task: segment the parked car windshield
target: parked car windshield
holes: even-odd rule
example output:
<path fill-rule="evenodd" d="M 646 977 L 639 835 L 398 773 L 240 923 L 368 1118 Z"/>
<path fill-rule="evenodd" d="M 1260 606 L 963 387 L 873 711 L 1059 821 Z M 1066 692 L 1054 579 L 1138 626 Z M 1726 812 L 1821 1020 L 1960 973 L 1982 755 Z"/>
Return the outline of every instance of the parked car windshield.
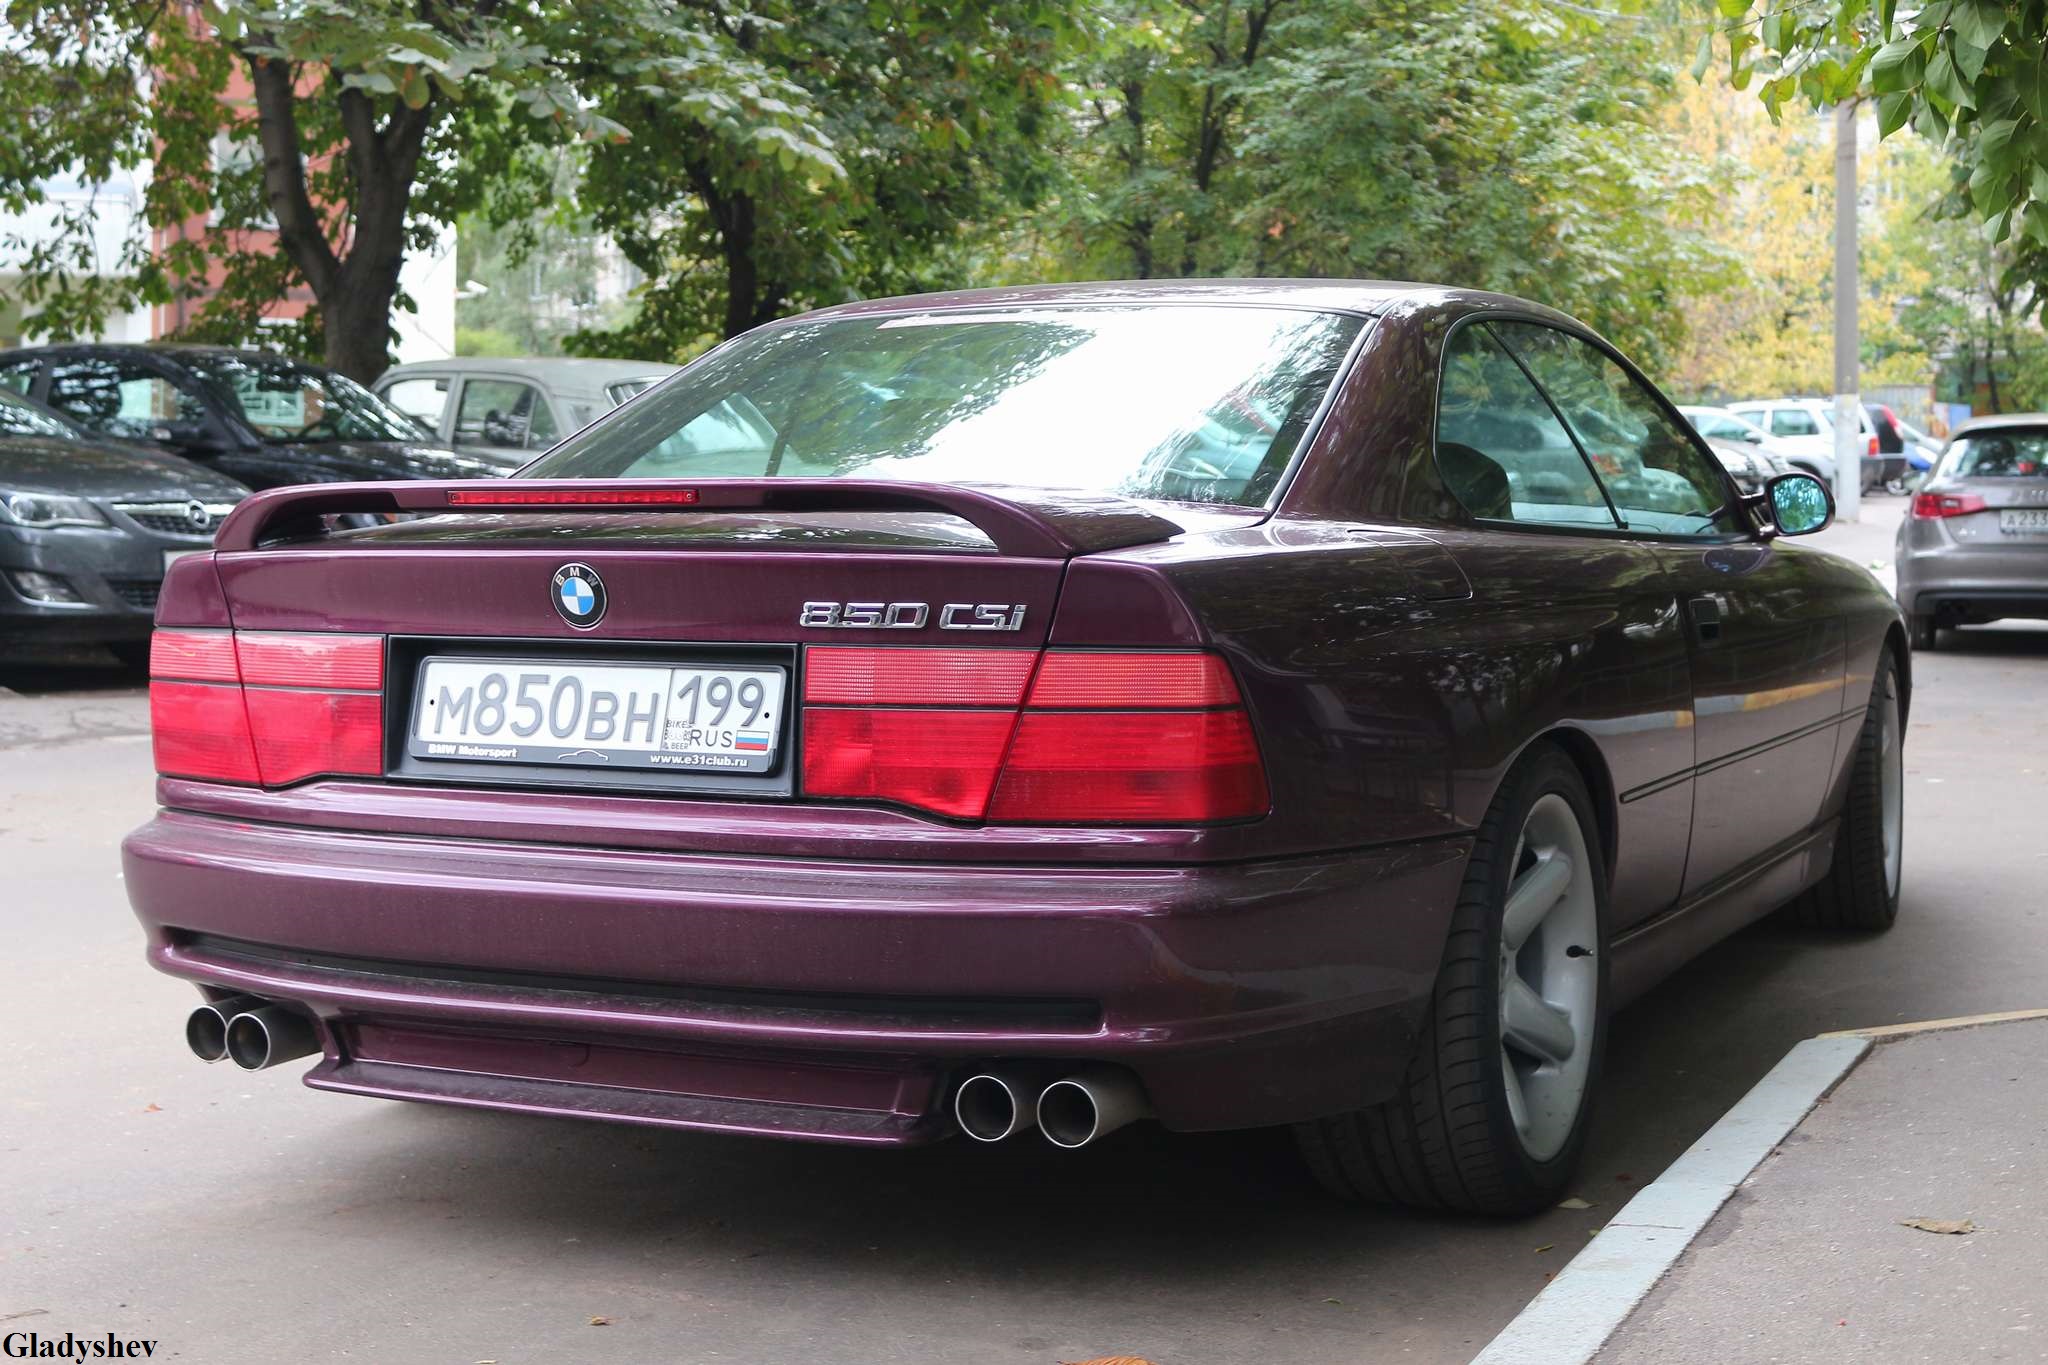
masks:
<path fill-rule="evenodd" d="M 10 390 L 0 387 L 0 436 L 33 436 L 75 440 L 79 438 L 79 432 Z"/>
<path fill-rule="evenodd" d="M 233 400 L 245 421 L 266 439 L 288 442 L 317 442 L 351 440 L 416 442 L 423 435 L 416 424 L 347 377 L 285 358 L 226 353 L 198 353 L 184 358 L 187 364 Z"/>
<path fill-rule="evenodd" d="M 1359 318 L 1308 311 L 1211 306 L 1063 306 L 1000 312 L 955 311 L 795 323 L 737 339 L 520 472 L 522 477 L 848 477 L 1069 488 L 1146 498 L 1246 505 L 1262 504 L 1276 488 L 1363 322 Z"/>
<path fill-rule="evenodd" d="M 2048 428 L 1977 432 L 1959 439 L 1946 454 L 1939 476 L 1961 479 L 2026 478 L 2048 478 Z"/>

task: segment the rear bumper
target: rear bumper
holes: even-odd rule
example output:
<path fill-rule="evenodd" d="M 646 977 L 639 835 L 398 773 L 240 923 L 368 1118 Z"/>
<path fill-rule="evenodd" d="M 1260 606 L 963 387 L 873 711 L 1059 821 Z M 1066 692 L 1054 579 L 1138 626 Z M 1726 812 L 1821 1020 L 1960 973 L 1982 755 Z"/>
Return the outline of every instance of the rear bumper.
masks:
<path fill-rule="evenodd" d="M 1137 867 L 1012 867 L 777 860 L 352 833 L 261 825 L 167 810 L 123 845 L 127 886 L 157 967 L 206 987 L 301 1003 L 319 1019 L 325 1057 L 306 1079 L 317 1087 L 460 1104 L 858 1142 L 909 1143 L 944 1135 L 952 1080 L 987 1061 L 1112 1062 L 1132 1068 L 1167 1127 L 1205 1130 L 1283 1123 L 1375 1103 L 1397 1085 L 1434 980 L 1469 842 L 1461 839 L 1266 863 Z"/>
<path fill-rule="evenodd" d="M 1924 548 L 1912 544 L 1902 535 L 1897 562 L 1899 603 L 1911 615 L 1947 615 L 1959 619 L 2048 618 L 2048 545 L 2013 545 L 1959 546 L 1943 542 Z"/>

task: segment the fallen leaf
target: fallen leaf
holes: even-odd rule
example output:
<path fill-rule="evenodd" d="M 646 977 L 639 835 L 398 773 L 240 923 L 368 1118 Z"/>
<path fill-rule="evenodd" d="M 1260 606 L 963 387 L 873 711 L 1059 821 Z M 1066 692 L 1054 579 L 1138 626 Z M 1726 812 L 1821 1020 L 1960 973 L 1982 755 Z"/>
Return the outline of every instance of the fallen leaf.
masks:
<path fill-rule="evenodd" d="M 602 1326 L 611 1325 L 611 1318 L 604 1316 L 592 1316 L 589 1320 L 589 1325 L 594 1326 Z"/>
<path fill-rule="evenodd" d="M 1969 1219 L 1945 1219 L 1913 1218 L 1900 1221 L 1900 1225 L 1935 1234 L 1956 1235 L 1968 1234 L 1975 1231 L 1974 1223 Z"/>
<path fill-rule="evenodd" d="M 1100 1357 L 1080 1362 L 1061 1362 L 1060 1365 L 1153 1365 L 1153 1363 L 1142 1358 L 1130 1356 L 1113 1356 L 1111 1357 Z"/>
<path fill-rule="evenodd" d="M 1534 1249 L 1534 1254 L 1542 1254 L 1554 1249 L 1554 1244 L 1545 1244 Z"/>
<path fill-rule="evenodd" d="M 151 1113 L 162 1112 L 161 1107 L 153 1102 L 146 1106 L 142 1112 L 147 1113 Z"/>
<path fill-rule="evenodd" d="M 1569 1210 L 1586 1210 L 1595 1206 L 1582 1198 L 1572 1197 L 1560 1202 L 1556 1207 Z"/>

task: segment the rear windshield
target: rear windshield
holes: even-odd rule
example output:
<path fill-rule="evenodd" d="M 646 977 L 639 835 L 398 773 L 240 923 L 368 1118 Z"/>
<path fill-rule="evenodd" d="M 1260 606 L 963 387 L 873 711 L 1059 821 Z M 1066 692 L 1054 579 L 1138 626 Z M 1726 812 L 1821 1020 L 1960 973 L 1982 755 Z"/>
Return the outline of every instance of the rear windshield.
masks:
<path fill-rule="evenodd" d="M 1944 456 L 1941 476 L 1961 479 L 2038 478 L 2048 477 L 2048 429 L 1982 432 L 1959 438 Z"/>
<path fill-rule="evenodd" d="M 740 337 L 521 471 L 521 477 L 840 477 L 1078 489 L 1133 497 L 1243 505 L 1261 505 L 1275 490 L 1363 322 L 1356 317 L 1287 309 L 1184 306 L 1039 308 L 1000 313 L 963 311 L 796 323 Z"/>

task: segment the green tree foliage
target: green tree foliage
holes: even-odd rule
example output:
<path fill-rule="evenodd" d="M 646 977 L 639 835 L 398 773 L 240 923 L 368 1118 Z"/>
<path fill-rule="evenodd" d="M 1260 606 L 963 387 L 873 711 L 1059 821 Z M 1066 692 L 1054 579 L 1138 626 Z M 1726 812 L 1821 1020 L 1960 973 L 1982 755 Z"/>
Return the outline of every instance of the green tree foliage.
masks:
<path fill-rule="evenodd" d="M 1786 4 L 1779 0 L 1713 0 L 1716 24 L 1701 41 L 1695 70 L 1704 71 L 1714 57 L 1717 36 L 1729 53 L 1731 78 L 1740 88 L 1756 82 L 1759 96 L 1774 113 L 1796 99 L 1820 106 L 1862 96 L 1875 99 L 1881 136 L 1908 126 L 1943 147 L 1955 167 L 1955 188 L 1997 244 L 2013 239 L 2012 266 L 2034 280 L 2048 279 L 2048 64 L 2048 7 L 2034 0 L 1942 0 L 1903 6 L 1892 0 L 1831 0 L 1818 4 Z"/>
<path fill-rule="evenodd" d="M 845 173 L 799 89 L 769 70 L 705 12 L 650 0 L 509 4 L 494 0 L 218 0 L 208 4 L 87 0 L 16 0 L 8 6 L 9 41 L 0 45 L 0 107 L 14 144 L 0 156 L 0 205 L 37 208 L 49 176 L 78 165 L 92 178 L 156 155 L 146 217 L 152 228 L 173 228 L 215 209 L 207 229 L 163 254 L 132 247 L 121 271 L 85 271 L 90 239 L 75 220 L 26 265 L 30 328 L 54 337 L 87 330 L 114 307 L 207 295 L 198 330 L 211 334 L 249 330 L 264 307 L 301 283 L 317 302 L 313 328 L 329 363 L 362 381 L 384 368 L 402 260 L 463 211 L 520 182 L 523 146 L 570 139 L 624 141 L 628 131 L 596 108 L 590 91 L 631 86 L 650 108 L 716 114 L 732 142 L 821 181 Z M 244 74 L 254 95 L 249 108 L 226 101 L 231 71 Z M 208 262 L 226 267 L 225 286 L 211 288 Z M 220 135 L 245 154 L 216 157 Z"/>
<path fill-rule="evenodd" d="M 1416 0 L 1364 8 L 1338 0 L 1119 0 L 1090 63 L 1058 219 L 1032 230 L 1038 256 L 1056 274 L 1137 276 L 1239 274 L 1359 276 L 1432 280 L 1518 292 L 1573 311 L 1652 362 L 1668 355 L 1683 326 L 1672 301 L 1724 277 L 1730 262 L 1690 226 L 1712 210 L 1705 174 L 1678 152 L 1656 117 L 1676 87 L 1654 28 L 1600 22 L 1533 0 L 1471 6 L 1451 0 Z"/>
<path fill-rule="evenodd" d="M 594 225 L 611 233 L 650 280 L 632 325 L 577 338 L 582 352 L 672 358 L 801 307 L 945 285 L 942 252 L 967 223 L 1034 200 L 1045 173 L 1041 144 L 1067 4 L 1035 0 L 947 0 L 751 0 L 713 9 L 716 32 L 788 88 L 787 106 L 815 111 L 818 139 L 842 150 L 844 173 L 824 181 L 793 141 L 763 142 L 725 99 L 679 102 L 643 82 L 609 81 L 594 87 L 600 109 L 634 136 L 592 149 L 581 195 Z"/>

